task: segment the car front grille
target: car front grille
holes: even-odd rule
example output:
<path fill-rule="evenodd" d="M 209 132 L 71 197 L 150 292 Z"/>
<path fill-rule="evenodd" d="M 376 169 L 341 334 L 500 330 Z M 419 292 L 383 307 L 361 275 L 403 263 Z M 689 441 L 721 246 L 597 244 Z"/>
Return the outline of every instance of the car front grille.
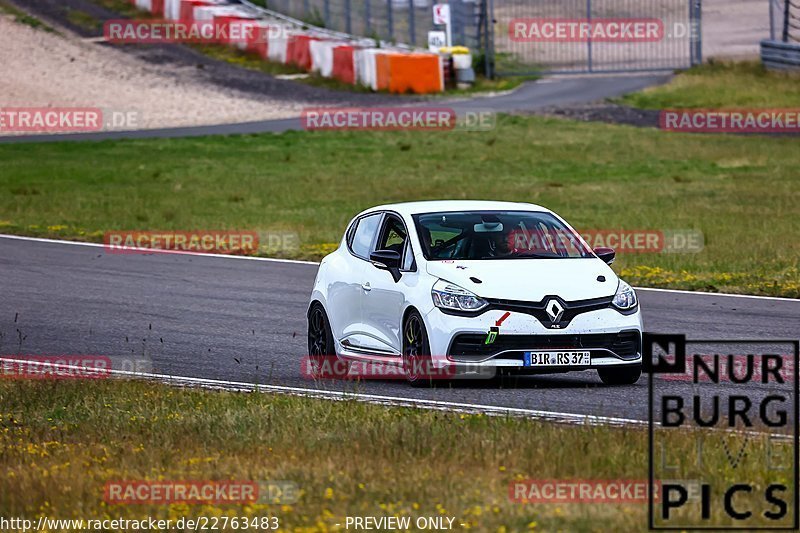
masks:
<path fill-rule="evenodd" d="M 613 300 L 613 296 L 573 301 L 566 301 L 556 296 L 549 296 L 538 302 L 521 301 L 504 299 L 486 299 L 489 304 L 488 309 L 517 312 L 534 316 L 538 321 L 547 327 L 557 328 L 565 328 L 579 314 L 608 308 Z M 553 299 L 557 300 L 562 306 L 564 310 L 558 322 L 554 324 L 547 312 L 547 304 Z"/>
<path fill-rule="evenodd" d="M 554 350 L 608 350 L 621 359 L 635 359 L 641 350 L 641 340 L 640 333 L 634 329 L 617 333 L 603 334 L 547 335 L 498 335 L 494 343 L 485 345 L 486 334 L 459 334 L 453 339 L 448 354 L 451 359 L 461 362 L 476 362 L 488 359 L 503 352 L 502 358 L 522 358 L 523 351 Z"/>

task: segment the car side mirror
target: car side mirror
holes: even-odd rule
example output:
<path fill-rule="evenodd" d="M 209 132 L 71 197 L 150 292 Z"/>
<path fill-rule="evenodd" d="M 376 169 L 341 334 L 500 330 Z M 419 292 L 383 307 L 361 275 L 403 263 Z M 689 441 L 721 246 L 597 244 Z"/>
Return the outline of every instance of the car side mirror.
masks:
<path fill-rule="evenodd" d="M 396 283 L 401 277 L 400 267 L 401 263 L 401 255 L 398 251 L 383 249 L 385 250 L 376 250 L 370 254 L 370 260 L 376 268 L 388 270 Z"/>
<path fill-rule="evenodd" d="M 613 248 L 603 247 L 599 247 L 593 250 L 596 255 L 603 261 L 610 266 L 614 262 L 616 254 L 615 250 Z"/>

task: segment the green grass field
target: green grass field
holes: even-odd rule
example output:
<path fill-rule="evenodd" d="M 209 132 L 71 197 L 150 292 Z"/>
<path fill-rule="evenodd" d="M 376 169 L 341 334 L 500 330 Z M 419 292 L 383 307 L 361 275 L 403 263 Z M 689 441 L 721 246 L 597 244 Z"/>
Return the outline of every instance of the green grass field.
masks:
<path fill-rule="evenodd" d="M 141 382 L 18 380 L 2 379 L 0 383 L 0 505 L 0 516 L 67 518 L 172 518 L 204 516 L 277 516 L 285 531 L 331 531 L 348 516 L 438 516 L 455 518 L 456 530 L 497 531 L 644 531 L 648 506 L 644 503 L 528 503 L 510 500 L 509 485 L 518 480 L 647 480 L 647 434 L 646 430 L 539 423 L 532 420 L 385 407 L 350 401 L 331 401 L 256 393 L 230 393 L 176 388 Z M 300 500 L 291 504 L 115 504 L 102 501 L 107 481 L 184 480 L 294 481 L 300 489 Z M 743 461 L 733 469 L 723 450 L 747 446 L 748 458 L 765 453 L 769 438 L 754 437 L 745 442 L 741 435 L 699 434 L 683 430 L 666 436 L 670 452 L 692 454 L 696 435 L 704 439 L 705 463 L 677 471 L 672 479 L 701 479 L 715 486 L 736 478 L 765 486 L 768 474 L 758 461 Z M 715 523 L 723 518 L 721 504 L 712 510 Z"/>
<path fill-rule="evenodd" d="M 650 286 L 800 297 L 800 240 L 800 225 L 797 178 L 800 155 L 796 139 L 665 133 L 658 130 L 530 117 L 501 117 L 495 130 L 487 132 L 294 132 L 246 136 L 77 143 L 0 145 L 0 232 L 101 242 L 105 230 L 187 230 L 224 229 L 298 232 L 302 246 L 290 256 L 316 259 L 335 248 L 348 220 L 360 210 L 381 203 L 426 199 L 490 199 L 534 202 L 554 209 L 580 230 L 607 229 L 701 230 L 706 239 L 701 253 L 651 254 L 621 254 L 616 266 L 632 283 Z"/>
<path fill-rule="evenodd" d="M 670 83 L 652 88 L 621 98 L 618 102 L 637 107 L 652 109 L 677 108 L 721 108 L 725 109 L 740 108 L 800 108 L 800 75 L 766 70 L 759 61 L 743 62 L 724 62 L 714 61 L 678 74 Z"/>

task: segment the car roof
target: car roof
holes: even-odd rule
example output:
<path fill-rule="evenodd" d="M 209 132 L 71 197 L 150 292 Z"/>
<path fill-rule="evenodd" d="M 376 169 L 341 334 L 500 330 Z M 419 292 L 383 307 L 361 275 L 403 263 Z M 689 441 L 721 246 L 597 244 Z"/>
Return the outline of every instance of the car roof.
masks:
<path fill-rule="evenodd" d="M 549 210 L 537 204 L 500 201 L 468 200 L 436 200 L 434 201 L 424 201 L 388 204 L 373 207 L 364 211 L 360 215 L 375 211 L 393 211 L 404 216 L 425 213 L 460 211 L 524 211 L 549 212 Z"/>

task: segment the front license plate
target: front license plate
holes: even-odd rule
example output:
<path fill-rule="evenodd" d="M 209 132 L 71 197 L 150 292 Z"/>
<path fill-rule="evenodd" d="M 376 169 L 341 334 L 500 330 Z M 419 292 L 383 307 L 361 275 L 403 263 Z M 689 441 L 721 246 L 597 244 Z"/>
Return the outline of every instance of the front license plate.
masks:
<path fill-rule="evenodd" d="M 523 363 L 525 367 L 552 366 L 589 366 L 591 362 L 590 352 L 572 351 L 545 351 L 541 352 L 524 352 L 524 361 Z"/>

